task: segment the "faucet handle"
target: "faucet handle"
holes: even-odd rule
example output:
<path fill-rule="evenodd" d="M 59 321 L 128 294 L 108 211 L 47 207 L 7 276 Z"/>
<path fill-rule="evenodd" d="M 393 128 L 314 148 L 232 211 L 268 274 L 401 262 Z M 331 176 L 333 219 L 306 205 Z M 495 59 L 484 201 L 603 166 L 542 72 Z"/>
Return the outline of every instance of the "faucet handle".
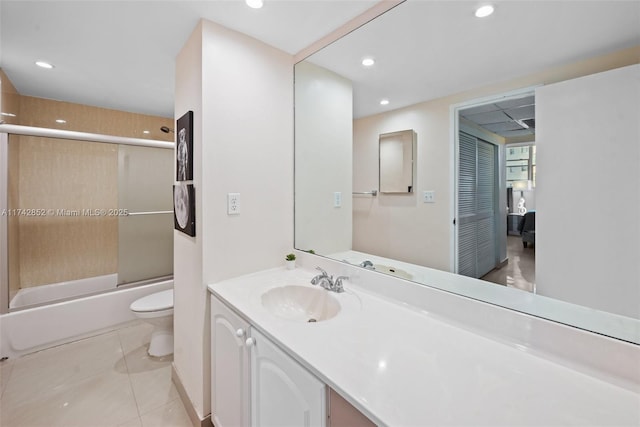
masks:
<path fill-rule="evenodd" d="M 315 268 L 321 272 L 321 274 L 314 277 L 312 279 L 310 283 L 313 285 L 318 285 L 322 278 L 323 279 L 328 278 L 326 271 L 319 267 L 317 267 Z"/>
<path fill-rule="evenodd" d="M 328 276 L 326 271 L 323 269 L 319 267 L 316 267 L 316 270 L 319 270 L 324 276 Z"/>
<path fill-rule="evenodd" d="M 334 291 L 339 293 L 344 291 L 343 283 L 343 280 L 349 280 L 349 277 L 347 276 L 339 276 L 335 279 L 334 286 Z"/>

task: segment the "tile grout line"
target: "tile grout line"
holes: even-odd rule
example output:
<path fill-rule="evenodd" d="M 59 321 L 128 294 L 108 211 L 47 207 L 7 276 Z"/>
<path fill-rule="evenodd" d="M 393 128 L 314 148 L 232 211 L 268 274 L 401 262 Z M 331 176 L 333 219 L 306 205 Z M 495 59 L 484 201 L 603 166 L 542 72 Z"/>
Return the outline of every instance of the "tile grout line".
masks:
<path fill-rule="evenodd" d="M 131 378 L 131 374 L 129 368 L 124 347 L 122 341 L 122 337 L 120 333 L 120 329 L 115 332 L 117 332 L 118 339 L 122 353 L 122 357 L 127 371 L 127 378 L 136 407 L 136 409 L 138 416 L 138 420 L 140 421 L 140 425 L 142 425 L 142 421 L 140 408 L 138 402 L 133 385 Z"/>
<path fill-rule="evenodd" d="M 0 402 L 5 393 L 11 379 L 14 367 L 15 361 L 16 360 L 11 360 L 7 359 L 1 362 L 0 361 L 0 365 L 8 362 L 9 364 L 7 379 L 6 378 L 4 386 L 0 391 Z"/>
<path fill-rule="evenodd" d="M 140 421 L 140 425 L 144 427 L 143 417 L 153 413 L 162 408 L 172 404 L 179 399 L 179 396 L 153 407 L 147 408 L 143 413 L 138 402 L 135 389 L 133 385 L 132 374 L 129 367 L 129 363 L 127 360 L 126 353 L 120 332 L 127 328 L 122 328 L 118 330 L 118 336 L 120 344 L 124 357 L 125 364 L 127 371 L 130 387 L 132 388 L 134 399 L 136 403 L 136 407 L 138 414 L 138 420 Z M 152 356 L 151 359 L 155 359 Z M 142 346 L 145 347 L 146 345 Z"/>

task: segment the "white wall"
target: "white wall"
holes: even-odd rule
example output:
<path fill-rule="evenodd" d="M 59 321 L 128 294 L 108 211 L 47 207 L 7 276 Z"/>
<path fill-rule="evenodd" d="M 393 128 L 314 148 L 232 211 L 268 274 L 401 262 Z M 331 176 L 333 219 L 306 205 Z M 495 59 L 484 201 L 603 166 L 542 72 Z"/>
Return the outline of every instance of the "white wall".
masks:
<path fill-rule="evenodd" d="M 410 129 L 416 131 L 416 180 L 413 193 L 403 194 L 389 194 L 379 193 L 377 197 L 354 197 L 353 218 L 353 249 L 359 251 L 445 270 L 449 270 L 449 221 L 450 185 L 448 177 L 450 159 L 449 142 L 449 104 L 436 101 L 431 103 L 424 103 L 385 114 L 354 120 L 354 147 L 353 188 L 370 190 L 379 188 L 378 138 L 380 134 Z M 425 190 L 434 190 L 436 203 L 424 204 L 419 196 Z"/>
<path fill-rule="evenodd" d="M 539 88 L 536 92 L 537 151 L 536 284 L 539 294 L 631 317 L 640 318 L 640 174 L 640 65 L 634 65 Z"/>
<path fill-rule="evenodd" d="M 359 119 L 354 121 L 354 189 L 378 187 L 378 163 L 377 142 L 379 134 L 413 128 L 417 134 L 417 181 L 414 195 L 384 195 L 371 199 L 354 199 L 353 216 L 353 249 L 447 271 L 454 271 L 450 256 L 453 231 L 452 222 L 455 213 L 451 210 L 453 189 L 453 149 L 450 132 L 450 106 L 477 99 L 535 85 L 553 83 L 639 62 L 640 47 L 629 49 L 551 69 L 512 81 L 501 83 L 388 112 Z M 419 197 L 424 190 L 435 190 L 435 203 L 425 205 Z"/>
<path fill-rule="evenodd" d="M 204 415 L 204 369 L 205 359 L 204 346 L 206 302 L 203 280 L 202 243 L 203 239 L 202 180 L 202 100 L 202 27 L 199 23 L 176 58 L 175 107 L 176 120 L 189 110 L 194 111 L 194 153 L 194 182 L 196 197 L 196 236 L 193 238 L 174 230 L 174 364 L 176 371 L 194 406 L 200 416 Z"/>
<path fill-rule="evenodd" d="M 191 108 L 194 112 L 194 183 L 196 187 L 196 237 L 192 238 L 175 231 L 174 277 L 175 281 L 174 324 L 175 349 L 174 362 L 177 373 L 201 419 L 210 413 L 210 396 L 209 311 L 206 284 L 283 264 L 285 254 L 291 252 L 293 244 L 293 65 L 291 56 L 254 39 L 211 22 L 201 21 L 177 58 L 176 79 L 176 118 Z M 227 215 L 227 193 L 240 193 L 241 214 L 233 216 Z"/>
<path fill-rule="evenodd" d="M 292 56 L 245 35 L 210 22 L 204 22 L 203 54 L 203 187 L 206 194 L 202 204 L 205 224 L 203 250 L 205 259 L 204 280 L 209 283 L 275 266 L 284 265 L 284 256 L 293 250 L 293 69 Z M 227 193 L 236 192 L 241 194 L 241 214 L 236 216 L 227 215 Z"/>
<path fill-rule="evenodd" d="M 352 237 L 352 141 L 353 134 L 352 95 L 352 85 L 350 81 L 328 70 L 307 62 L 302 62 L 296 65 L 295 78 L 295 95 L 296 117 L 295 138 L 296 142 L 295 157 L 296 161 L 295 176 L 296 188 L 295 231 L 296 247 L 303 250 L 313 249 L 316 253 L 329 254 L 351 249 Z M 334 192 L 340 192 L 342 200 L 341 207 L 334 207 Z"/>

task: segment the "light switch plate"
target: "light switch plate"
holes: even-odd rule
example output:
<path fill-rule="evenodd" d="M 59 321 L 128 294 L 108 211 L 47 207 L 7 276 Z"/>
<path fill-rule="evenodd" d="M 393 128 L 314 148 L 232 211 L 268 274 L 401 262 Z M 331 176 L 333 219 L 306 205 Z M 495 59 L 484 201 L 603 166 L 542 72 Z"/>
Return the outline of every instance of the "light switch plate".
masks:
<path fill-rule="evenodd" d="M 236 215 L 240 214 L 240 193 L 228 193 L 227 201 L 228 215 Z"/>
<path fill-rule="evenodd" d="M 423 194 L 423 202 L 426 203 L 435 203 L 435 191 L 424 191 Z"/>
<path fill-rule="evenodd" d="M 341 192 L 334 192 L 334 207 L 338 207 L 337 208 L 341 207 L 342 203 L 342 201 Z"/>

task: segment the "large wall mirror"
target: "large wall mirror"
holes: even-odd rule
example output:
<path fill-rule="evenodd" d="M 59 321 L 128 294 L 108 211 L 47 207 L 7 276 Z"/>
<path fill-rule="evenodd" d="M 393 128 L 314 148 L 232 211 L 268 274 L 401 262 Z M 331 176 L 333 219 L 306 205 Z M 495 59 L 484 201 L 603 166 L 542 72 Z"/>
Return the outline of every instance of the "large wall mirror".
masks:
<path fill-rule="evenodd" d="M 496 1 L 493 15 L 480 19 L 474 15 L 477 2 L 407 0 L 295 65 L 295 248 L 380 272 L 613 337 L 640 345 L 640 222 L 636 219 L 640 206 L 640 127 L 640 3 L 624 1 Z M 411 128 L 415 141 L 411 190 L 401 195 L 382 192 L 380 136 Z M 515 159 L 513 152 L 528 154 Z"/>

